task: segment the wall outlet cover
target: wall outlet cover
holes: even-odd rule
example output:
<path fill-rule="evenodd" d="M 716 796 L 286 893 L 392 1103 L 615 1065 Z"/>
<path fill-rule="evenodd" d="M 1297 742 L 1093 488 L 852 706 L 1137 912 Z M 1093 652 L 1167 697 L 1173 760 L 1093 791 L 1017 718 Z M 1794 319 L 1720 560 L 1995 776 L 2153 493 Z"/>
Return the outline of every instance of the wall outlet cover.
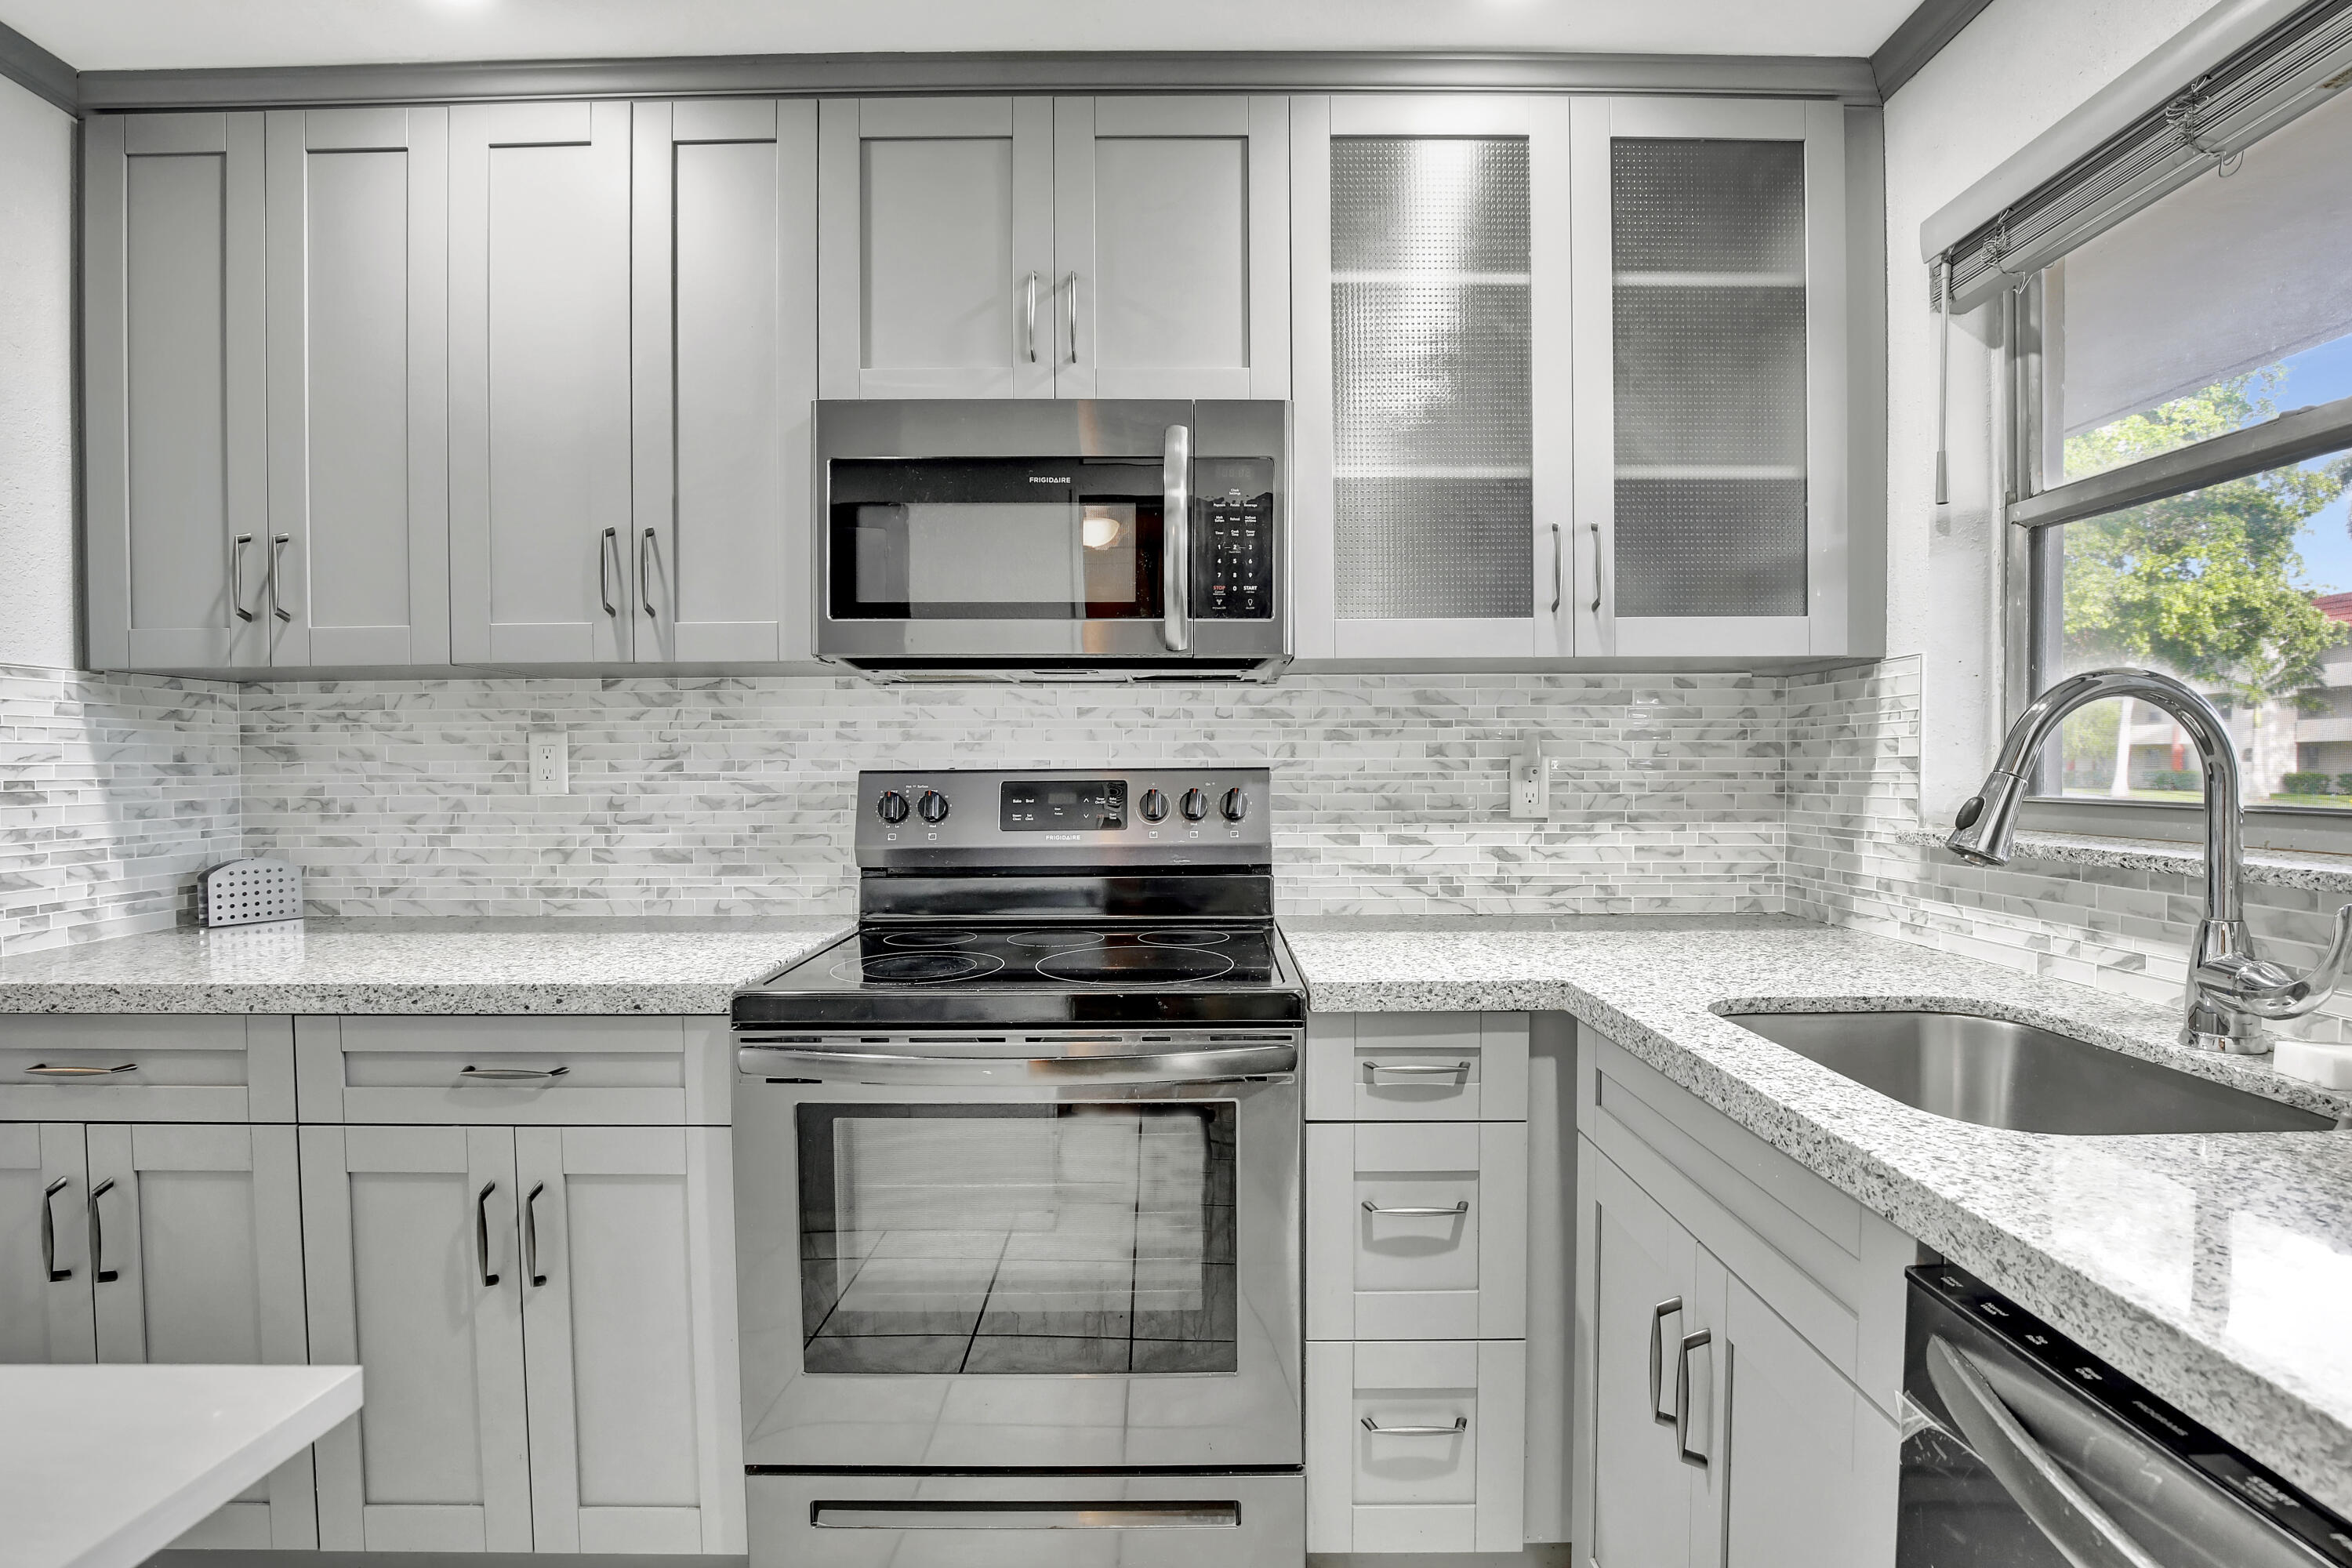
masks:
<path fill-rule="evenodd" d="M 1510 815 L 1513 819 L 1542 819 L 1549 815 L 1548 765 L 1540 752 L 1531 752 L 1513 759 L 1509 791 Z"/>
<path fill-rule="evenodd" d="M 539 731 L 530 735 L 530 794 L 541 795 L 563 795 L 569 794 L 568 733 L 562 731 Z"/>

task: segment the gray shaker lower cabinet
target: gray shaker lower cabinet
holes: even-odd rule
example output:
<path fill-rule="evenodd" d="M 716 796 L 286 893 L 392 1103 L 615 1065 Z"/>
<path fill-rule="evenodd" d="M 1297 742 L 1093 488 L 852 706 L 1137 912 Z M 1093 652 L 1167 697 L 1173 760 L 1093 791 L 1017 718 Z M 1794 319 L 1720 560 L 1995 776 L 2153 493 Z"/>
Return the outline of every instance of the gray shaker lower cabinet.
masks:
<path fill-rule="evenodd" d="M 1580 1563 L 1607 1568 L 1883 1568 L 1894 1560 L 1905 1268 L 1916 1247 L 1892 1226 L 1593 1030 L 1579 1029 L 1573 1532 Z"/>

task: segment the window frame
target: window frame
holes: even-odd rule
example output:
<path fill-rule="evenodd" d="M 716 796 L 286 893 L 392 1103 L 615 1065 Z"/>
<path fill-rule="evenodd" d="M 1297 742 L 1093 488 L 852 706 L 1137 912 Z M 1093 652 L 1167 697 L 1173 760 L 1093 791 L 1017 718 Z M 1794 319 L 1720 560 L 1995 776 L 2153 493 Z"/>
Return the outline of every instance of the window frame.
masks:
<path fill-rule="evenodd" d="M 2063 434 L 2045 394 L 2046 270 L 2037 268 L 2023 285 L 2000 295 L 2004 372 L 1995 386 L 2002 461 L 2004 708 L 2010 724 L 2051 680 L 2063 626 L 2063 526 L 2352 447 L 2352 396 L 2279 414 L 2262 423 L 2068 482 L 2047 484 L 2049 474 L 2062 471 Z M 2019 819 L 2027 829 L 2196 843 L 2203 839 L 2204 805 L 2061 796 L 2054 793 L 2055 758 L 2046 753 Z M 2244 809 L 2248 847 L 2352 853 L 2352 808 L 2249 803 Z"/>

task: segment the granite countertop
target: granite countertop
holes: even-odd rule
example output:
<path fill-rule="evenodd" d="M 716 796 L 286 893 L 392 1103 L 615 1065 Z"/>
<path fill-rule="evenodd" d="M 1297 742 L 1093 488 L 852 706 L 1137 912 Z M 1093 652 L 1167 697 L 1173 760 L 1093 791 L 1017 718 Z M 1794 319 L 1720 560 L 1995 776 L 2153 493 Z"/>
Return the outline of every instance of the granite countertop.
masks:
<path fill-rule="evenodd" d="M 185 928 L 0 958 L 0 1014 L 171 1013 L 496 1015 L 724 1015 L 733 991 L 814 952 L 847 930 L 847 921 L 624 921 L 581 918 L 523 921 L 331 920 L 206 931 Z"/>
<path fill-rule="evenodd" d="M 1997 1131 L 1917 1112 L 1718 1017 L 1717 1009 L 1955 1008 L 2042 1026 L 2332 1114 L 2352 1113 L 2352 1099 L 2273 1074 L 2266 1059 L 2187 1053 L 2172 1043 L 2177 1012 L 1895 941 L 1774 917 L 1285 921 L 1285 932 L 1319 1011 L 1569 1010 L 1884 1216 L 2034 1311 L 2335 1508 L 2352 1513 L 2352 1131 L 2069 1138 Z"/>

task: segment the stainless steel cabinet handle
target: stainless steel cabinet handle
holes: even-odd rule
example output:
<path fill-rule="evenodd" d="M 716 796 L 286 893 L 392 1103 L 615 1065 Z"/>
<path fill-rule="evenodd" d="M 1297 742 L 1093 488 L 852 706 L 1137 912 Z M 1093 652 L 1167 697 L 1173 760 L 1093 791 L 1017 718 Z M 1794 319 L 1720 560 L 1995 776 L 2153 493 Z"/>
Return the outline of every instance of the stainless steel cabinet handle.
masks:
<path fill-rule="evenodd" d="M 1384 1073 L 1395 1076 L 1435 1076 L 1465 1078 L 1473 1064 L 1465 1060 L 1449 1064 L 1407 1064 L 1368 1061 L 1364 1064 L 1367 1081 L 1374 1080 L 1377 1075 Z"/>
<path fill-rule="evenodd" d="M 68 1184 L 68 1178 L 60 1176 L 51 1181 L 45 1189 L 42 1205 L 41 1224 L 41 1242 L 46 1273 L 48 1281 L 53 1283 L 68 1280 L 73 1277 L 71 1268 L 59 1269 L 56 1265 L 55 1222 L 53 1200 Z"/>
<path fill-rule="evenodd" d="M 272 615 L 278 621 L 290 623 L 292 616 L 281 604 L 280 581 L 283 552 L 290 542 L 290 534 L 278 533 L 272 536 L 266 584 Z"/>
<path fill-rule="evenodd" d="M 1165 434 L 1163 454 L 1163 500 L 1161 583 L 1163 600 L 1163 640 L 1170 652 L 1188 652 L 1192 639 L 1190 618 L 1190 428 L 1184 425 L 1170 425 Z"/>
<path fill-rule="evenodd" d="M 478 1080 L 503 1081 L 548 1080 L 565 1076 L 570 1070 L 567 1065 L 544 1069 L 507 1068 L 482 1068 L 468 1064 L 460 1068 L 459 1077 Z"/>
<path fill-rule="evenodd" d="M 811 1527 L 823 1530 L 971 1530 L 1078 1531 L 1186 1528 L 1237 1528 L 1241 1522 L 1239 1504 L 1230 1501 L 1128 1501 L 1087 1500 L 1032 1504 L 1005 1501 L 941 1500 L 897 1502 L 819 1500 L 810 1506 Z"/>
<path fill-rule="evenodd" d="M 1069 346 L 1069 363 L 1073 364 L 1079 363 L 1078 322 L 1079 310 L 1078 303 L 1079 274 L 1073 270 L 1068 279 L 1067 318 Z"/>
<path fill-rule="evenodd" d="M 1708 1463 L 1708 1457 L 1704 1451 L 1692 1449 L 1689 1441 L 1690 1353 L 1711 1343 L 1711 1331 L 1700 1329 L 1683 1337 L 1678 1349 L 1674 1422 L 1679 1457 L 1685 1462 L 1705 1469 Z"/>
<path fill-rule="evenodd" d="M 1039 279 L 1039 273 L 1033 269 L 1027 274 L 1026 282 L 1025 331 L 1026 358 L 1029 363 L 1035 363 L 1038 358 L 1036 344 L 1036 323 Z"/>
<path fill-rule="evenodd" d="M 652 598 L 652 577 L 651 561 L 656 551 L 656 530 L 649 526 L 644 530 L 639 542 L 638 565 L 641 607 L 647 617 L 657 619 L 657 612 Z"/>
<path fill-rule="evenodd" d="M 1603 552 L 1601 529 L 1597 520 L 1590 523 L 1594 550 L 1594 594 L 1589 608 L 1597 616 L 1601 612 L 1603 600 Z"/>
<path fill-rule="evenodd" d="M 599 580 L 601 606 L 608 616 L 617 617 L 619 612 L 613 601 L 612 576 L 618 568 L 619 552 L 616 528 L 607 528 L 603 531 L 599 543 Z"/>
<path fill-rule="evenodd" d="M 1684 1310 L 1681 1297 L 1675 1297 L 1657 1303 L 1654 1308 L 1649 1335 L 1649 1396 L 1654 1420 L 1662 1425 L 1672 1424 L 1673 1415 L 1660 1409 L 1664 1367 L 1663 1322 L 1667 1317 L 1677 1315 Z"/>
<path fill-rule="evenodd" d="M 1006 1085 L 1212 1082 L 1281 1077 L 1297 1072 L 1297 1048 L 1287 1043 L 1230 1047 L 1174 1052 L 1033 1058 L 1025 1057 L 928 1057 L 915 1054 L 843 1051 L 816 1047 L 745 1046 L 738 1050 L 739 1071 L 752 1078 L 803 1081 L 839 1081 L 868 1084 Z"/>
<path fill-rule="evenodd" d="M 1962 1437 L 2024 1513 L 2055 1544 L 2069 1562 L 2089 1568 L 2159 1568 L 2159 1564 L 2063 1468 L 2025 1428 L 1971 1361 L 1940 1337 L 1932 1337 L 1924 1354 L 1931 1384 L 1943 1399 Z"/>
<path fill-rule="evenodd" d="M 118 1279 L 120 1271 L 104 1268 L 102 1215 L 100 1199 L 116 1185 L 112 1178 L 107 1178 L 91 1188 L 86 1201 L 92 1279 L 99 1282 L 112 1282 Z"/>
<path fill-rule="evenodd" d="M 523 1241 L 526 1276 L 532 1287 L 544 1287 L 547 1276 L 539 1268 L 535 1206 L 536 1201 L 545 1190 L 545 1183 L 535 1184 L 526 1197 L 524 1205 Z"/>
<path fill-rule="evenodd" d="M 495 1180 L 484 1183 L 478 1194 L 476 1234 L 478 1270 L 484 1288 L 494 1287 L 499 1283 L 500 1276 L 490 1268 L 487 1205 L 497 1185 Z"/>
<path fill-rule="evenodd" d="M 1549 526 L 1554 548 L 1554 594 L 1550 607 L 1551 612 L 1556 615 L 1561 607 L 1564 596 L 1565 569 L 1564 564 L 1564 542 L 1560 525 L 1555 523 Z"/>
<path fill-rule="evenodd" d="M 1416 1436 L 1454 1436 L 1465 1431 L 1468 1424 L 1467 1415 L 1457 1415 L 1450 1426 L 1385 1426 L 1379 1425 L 1370 1416 L 1360 1417 L 1360 1424 L 1365 1430 L 1381 1435 Z"/>
<path fill-rule="evenodd" d="M 128 1062 L 112 1067 L 100 1067 L 36 1063 L 23 1069 L 27 1074 L 56 1078 L 100 1078 L 137 1070 L 136 1062 Z"/>
<path fill-rule="evenodd" d="M 1389 1215 L 1428 1216 L 1465 1216 L 1469 1211 L 1469 1203 L 1465 1198 L 1450 1206 L 1381 1206 L 1369 1200 L 1362 1201 L 1361 1207 L 1368 1214 Z"/>
<path fill-rule="evenodd" d="M 247 533 L 235 536 L 232 555 L 232 606 L 236 620 L 250 623 L 257 617 L 245 607 L 242 576 L 246 548 L 253 542 L 254 535 Z"/>

